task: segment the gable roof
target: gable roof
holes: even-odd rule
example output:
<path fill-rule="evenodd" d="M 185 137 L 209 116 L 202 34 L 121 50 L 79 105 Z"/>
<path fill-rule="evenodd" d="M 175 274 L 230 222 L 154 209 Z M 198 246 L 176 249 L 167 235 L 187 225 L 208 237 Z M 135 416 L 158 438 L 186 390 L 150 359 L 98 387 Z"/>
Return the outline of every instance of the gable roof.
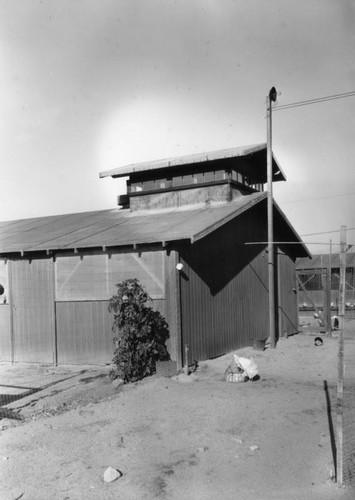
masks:
<path fill-rule="evenodd" d="M 108 177 L 124 177 L 132 174 L 174 167 L 190 165 L 201 163 L 206 163 L 221 160 L 243 157 L 252 157 L 256 167 L 262 174 L 265 178 L 266 183 L 266 161 L 267 147 L 265 143 L 241 147 L 237 147 L 210 152 L 195 154 L 139 163 L 124 166 L 101 172 L 99 175 L 101 178 Z M 273 181 L 283 181 L 287 178 L 273 155 Z"/>
<path fill-rule="evenodd" d="M 249 195 L 242 196 L 230 203 L 216 205 L 174 209 L 161 211 L 131 212 L 125 209 L 116 209 L 19 220 L 0 223 L 0 254 L 4 255 L 16 252 L 29 252 L 112 247 L 143 244 L 160 243 L 189 239 L 192 243 L 201 239 L 257 204 L 266 200 L 267 192 L 257 192 Z M 309 255 L 305 246 L 284 215 L 275 205 L 278 214 L 286 228 L 288 236 L 292 241 L 299 242 L 297 255 L 304 256 Z"/>

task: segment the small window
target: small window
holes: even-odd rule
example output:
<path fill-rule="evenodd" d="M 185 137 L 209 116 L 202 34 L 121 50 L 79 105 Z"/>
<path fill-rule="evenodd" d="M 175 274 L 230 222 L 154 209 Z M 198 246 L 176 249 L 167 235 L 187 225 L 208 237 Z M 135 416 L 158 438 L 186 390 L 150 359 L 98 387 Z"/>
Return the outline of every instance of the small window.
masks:
<path fill-rule="evenodd" d="M 193 183 L 193 176 L 191 175 L 184 175 L 182 178 L 183 181 L 183 185 L 189 185 Z"/>
<path fill-rule="evenodd" d="M 214 173 L 215 172 L 205 172 L 204 175 L 204 182 L 211 182 L 215 180 Z"/>
<path fill-rule="evenodd" d="M 173 186 L 181 186 L 183 184 L 183 180 L 182 176 L 178 176 L 173 178 Z"/>
<path fill-rule="evenodd" d="M 200 184 L 198 183 L 203 183 L 204 177 L 203 178 L 203 173 L 198 173 L 194 175 L 194 182 Z M 195 180 L 196 178 L 196 182 Z"/>
<path fill-rule="evenodd" d="M 226 175 L 226 174 L 224 170 L 218 170 L 220 171 L 215 171 L 215 180 L 224 180 Z"/>
<path fill-rule="evenodd" d="M 142 191 L 143 187 L 141 182 L 134 182 L 136 183 L 132 183 L 130 187 L 130 192 L 135 193 L 133 192 L 138 192 Z"/>
<path fill-rule="evenodd" d="M 143 184 L 143 190 L 145 191 L 150 190 L 154 190 L 155 188 L 155 182 L 154 180 L 152 181 L 145 181 Z"/>
<path fill-rule="evenodd" d="M 155 189 L 164 189 L 166 186 L 166 179 L 164 178 L 160 178 L 162 179 L 156 179 L 155 182 Z"/>

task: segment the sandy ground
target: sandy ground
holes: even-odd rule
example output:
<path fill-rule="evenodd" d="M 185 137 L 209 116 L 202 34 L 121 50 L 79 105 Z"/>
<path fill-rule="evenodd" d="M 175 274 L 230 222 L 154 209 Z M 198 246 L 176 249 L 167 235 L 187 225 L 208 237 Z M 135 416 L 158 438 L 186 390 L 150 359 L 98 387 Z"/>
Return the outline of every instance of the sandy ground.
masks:
<path fill-rule="evenodd" d="M 223 374 L 232 358 L 232 354 L 201 363 L 188 382 L 154 376 L 139 383 L 122 386 L 112 384 L 107 375 L 107 369 L 86 367 L 79 369 L 0 365 L 1 384 L 34 387 L 68 379 L 7 405 L 25 417 L 24 421 L 3 418 L 0 422 L 0 499 L 62 500 L 97 499 L 184 499 L 188 500 L 233 498 L 238 500 L 307 499 L 353 499 L 355 494 L 351 487 L 341 488 L 331 480 L 334 469 L 331 441 L 330 420 L 336 425 L 337 338 L 323 338 L 324 345 L 316 348 L 313 335 L 300 334 L 279 341 L 276 349 L 267 349 L 262 352 L 247 348 L 237 351 L 238 355 L 252 356 L 258 364 L 260 379 L 256 382 L 228 383 L 223 380 Z M 108 466 L 119 470 L 123 476 L 111 483 L 104 483 L 103 474 Z M 1 386 L 1 394 L 12 391 Z M 13 394 L 24 389 L 12 389 Z"/>

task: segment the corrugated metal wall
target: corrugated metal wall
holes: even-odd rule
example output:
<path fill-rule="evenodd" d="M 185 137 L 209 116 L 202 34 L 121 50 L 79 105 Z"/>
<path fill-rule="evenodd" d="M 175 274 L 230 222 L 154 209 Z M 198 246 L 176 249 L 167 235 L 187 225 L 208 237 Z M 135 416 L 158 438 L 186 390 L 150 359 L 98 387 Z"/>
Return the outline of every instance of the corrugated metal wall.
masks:
<path fill-rule="evenodd" d="M 16 260 L 11 262 L 12 286 L 11 294 L 12 298 L 14 351 L 14 362 L 30 362 L 53 363 L 55 354 L 55 328 L 54 305 L 54 283 L 53 262 L 51 258 L 29 260 Z"/>
<path fill-rule="evenodd" d="M 9 280 L 9 270 L 10 264 L 7 259 L 0 259 L 0 283 L 1 287 L 0 302 L 0 361 L 12 361 L 11 333 L 12 329 L 11 307 L 9 303 L 9 288 L 8 284 Z"/>
<path fill-rule="evenodd" d="M 108 299 L 114 292 L 114 284 L 123 279 L 138 277 L 149 292 L 155 295 L 152 305 L 165 316 L 166 312 L 164 265 L 163 251 L 150 246 L 147 251 L 131 252 L 116 252 L 110 256 L 101 252 L 97 255 L 90 251 L 85 254 L 72 256 L 73 266 L 68 266 L 68 273 L 65 267 L 70 257 L 61 254 L 55 258 L 40 258 L 7 260 L 11 270 L 7 286 L 10 303 L 0 303 L 0 360 L 4 361 L 73 364 L 102 364 L 111 362 L 114 349 L 112 339 L 114 335 L 112 331 L 113 316 L 108 313 Z M 89 293 L 91 300 L 79 299 Z M 69 300 L 63 300 L 65 291 L 70 296 Z M 2 268 L 1 281 L 4 281 L 5 272 Z"/>
<path fill-rule="evenodd" d="M 279 327 L 279 334 L 282 335 L 286 332 L 289 334 L 297 333 L 298 329 L 298 321 L 296 283 L 295 267 L 295 263 L 288 255 L 279 252 L 277 256 L 277 267 L 278 289 L 278 305 Z"/>
<path fill-rule="evenodd" d="M 11 310 L 9 304 L 0 304 L 0 361 L 11 361 Z"/>
<path fill-rule="evenodd" d="M 253 338 L 268 338 L 268 290 L 267 257 L 262 246 L 256 245 L 245 246 L 242 242 L 265 241 L 265 227 L 261 214 L 257 217 L 250 211 L 201 241 L 180 250 L 180 257 L 184 267 L 180 274 L 181 290 L 182 328 L 183 344 L 189 344 L 189 361 L 206 359 L 252 343 Z"/>
<path fill-rule="evenodd" d="M 179 369 L 182 367 L 181 352 L 181 328 L 180 305 L 179 274 L 176 268 L 176 264 L 178 263 L 178 253 L 174 250 L 167 252 L 165 259 L 165 287 L 166 299 L 164 302 L 165 310 L 159 310 L 164 316 L 169 326 L 169 334 L 170 336 L 167 344 L 171 360 L 176 361 Z"/>
<path fill-rule="evenodd" d="M 115 346 L 112 340 L 115 335 L 112 330 L 113 320 L 113 315 L 108 312 L 108 301 L 73 301 L 69 302 L 56 302 L 56 309 L 57 333 L 57 348 L 58 364 L 96 364 L 98 365 L 110 363 L 112 359 Z M 164 310 L 164 301 L 157 300 L 153 302 L 153 307 L 158 310 Z"/>
<path fill-rule="evenodd" d="M 108 301 L 78 301 L 74 302 L 56 302 L 57 339 L 58 364 L 101 364 L 110 363 L 113 355 L 112 330 L 113 317 L 108 312 Z"/>
<path fill-rule="evenodd" d="M 133 252 L 125 250 L 117 251 L 109 255 L 103 252 L 78 255 L 59 255 L 56 259 L 56 311 L 57 333 L 57 355 L 59 364 L 103 364 L 111 362 L 114 350 L 112 339 L 115 335 L 112 331 L 113 315 L 108 312 L 108 300 L 116 291 L 115 283 L 130 278 L 138 278 L 150 295 L 164 297 L 164 261 L 162 251 L 151 247 L 147 251 Z M 151 305 L 165 316 L 165 298 L 155 298 Z"/>

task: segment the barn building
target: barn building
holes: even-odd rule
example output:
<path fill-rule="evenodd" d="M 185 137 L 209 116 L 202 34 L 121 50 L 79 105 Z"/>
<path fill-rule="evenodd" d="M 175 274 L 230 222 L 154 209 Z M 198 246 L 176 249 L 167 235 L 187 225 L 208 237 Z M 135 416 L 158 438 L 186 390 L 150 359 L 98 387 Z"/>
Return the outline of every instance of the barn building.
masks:
<path fill-rule="evenodd" d="M 267 193 L 263 191 L 266 180 L 266 145 L 262 144 L 121 167 L 101 173 L 100 177 L 127 177 L 127 193 L 118 197 L 118 207 L 109 210 L 27 219 L 0 223 L 0 283 L 4 290 L 0 297 L 0 361 L 64 364 L 103 364 L 112 361 L 112 317 L 108 311 L 108 300 L 115 292 L 115 283 L 128 278 L 138 278 L 151 296 L 154 305 L 166 318 L 170 332 L 168 344 L 171 359 L 182 367 L 184 346 L 188 344 L 190 361 L 207 359 L 252 343 L 253 339 L 268 337 L 268 262 L 266 248 L 267 232 Z M 292 245 L 275 245 L 276 322 L 279 333 L 295 333 L 298 329 L 295 265 L 296 257 L 309 257 L 308 251 L 280 208 L 274 202 L 274 227 L 275 241 L 292 242 Z M 286 177 L 273 157 L 273 181 L 283 181 Z"/>

